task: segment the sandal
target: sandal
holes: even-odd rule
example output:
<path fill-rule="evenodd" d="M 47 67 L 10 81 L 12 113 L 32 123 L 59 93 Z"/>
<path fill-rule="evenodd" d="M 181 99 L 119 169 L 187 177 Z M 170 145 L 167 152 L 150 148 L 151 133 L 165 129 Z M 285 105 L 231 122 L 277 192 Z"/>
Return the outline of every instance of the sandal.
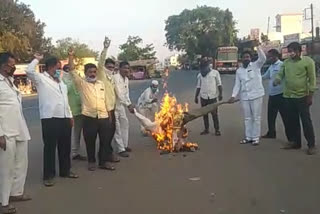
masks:
<path fill-rule="evenodd" d="M 11 205 L 7 205 L 9 206 L 2 206 L 1 210 L 2 214 L 15 214 L 17 212 L 16 208 Z"/>
<path fill-rule="evenodd" d="M 114 171 L 116 168 L 110 163 L 106 163 L 99 166 L 100 169 Z"/>
<path fill-rule="evenodd" d="M 248 144 L 253 142 L 250 140 L 244 139 L 240 141 L 240 144 Z"/>
<path fill-rule="evenodd" d="M 33 199 L 29 196 L 24 194 L 23 195 L 17 196 L 10 196 L 10 197 L 9 201 L 12 202 L 23 202 L 32 200 Z"/>
<path fill-rule="evenodd" d="M 43 182 L 44 186 L 48 187 L 52 187 L 56 184 L 55 183 L 53 179 L 47 179 L 49 180 L 44 180 Z"/>
<path fill-rule="evenodd" d="M 78 175 L 72 172 L 71 172 L 66 176 L 61 176 L 61 177 L 73 179 L 77 179 L 80 177 Z"/>

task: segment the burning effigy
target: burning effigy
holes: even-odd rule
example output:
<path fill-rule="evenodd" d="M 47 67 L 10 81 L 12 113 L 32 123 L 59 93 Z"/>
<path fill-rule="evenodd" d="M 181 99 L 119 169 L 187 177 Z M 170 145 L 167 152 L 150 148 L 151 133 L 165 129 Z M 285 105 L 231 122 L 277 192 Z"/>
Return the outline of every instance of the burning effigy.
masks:
<path fill-rule="evenodd" d="M 169 94 L 167 90 L 168 82 L 169 71 L 167 68 L 164 73 L 163 87 L 166 91 L 163 97 L 160 105 L 160 109 L 155 115 L 155 122 L 151 121 L 136 111 L 135 110 L 135 115 L 138 119 L 142 125 L 149 134 L 157 143 L 157 148 L 161 151 L 165 153 L 177 152 L 186 151 L 192 152 L 196 151 L 199 147 L 197 143 L 187 141 L 188 134 L 188 130 L 186 126 L 187 123 L 196 119 L 211 112 L 214 112 L 217 107 L 228 102 L 223 102 L 207 105 L 207 106 L 189 111 L 187 102 L 183 105 L 179 103 L 175 97 Z"/>
<path fill-rule="evenodd" d="M 157 148 L 161 151 L 169 153 L 174 152 L 188 151 L 192 152 L 197 150 L 199 147 L 197 143 L 190 142 L 187 140 L 188 134 L 188 130 L 186 124 L 202 116 L 214 111 L 218 106 L 229 103 L 227 102 L 223 102 L 211 104 L 200 108 L 189 111 L 187 103 L 183 105 L 179 104 L 174 96 L 170 96 L 169 93 L 165 93 L 161 103 L 160 111 L 156 113 L 154 123 L 147 118 L 137 112 L 134 113 L 142 125 L 150 134 L 157 143 Z"/>
<path fill-rule="evenodd" d="M 176 98 L 174 96 L 170 96 L 169 93 L 165 93 L 160 106 L 160 111 L 155 114 L 155 121 L 153 122 L 136 112 L 135 114 L 142 124 L 150 133 L 150 134 L 157 143 L 157 148 L 161 151 L 171 153 L 171 152 L 190 151 L 194 151 L 198 149 L 198 144 L 187 141 L 188 131 L 185 125 L 183 125 L 184 121 L 184 116 L 185 112 L 188 112 L 188 105 L 187 103 L 183 105 L 178 103 Z"/>

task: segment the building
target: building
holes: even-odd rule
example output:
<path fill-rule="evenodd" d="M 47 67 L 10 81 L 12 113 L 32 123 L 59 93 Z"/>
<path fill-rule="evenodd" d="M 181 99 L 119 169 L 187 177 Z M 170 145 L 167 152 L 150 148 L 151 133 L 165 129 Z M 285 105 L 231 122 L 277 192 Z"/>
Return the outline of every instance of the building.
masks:
<path fill-rule="evenodd" d="M 284 41 L 284 37 L 295 34 L 299 34 L 299 38 L 301 39 L 306 37 L 309 35 L 304 34 L 303 31 L 303 14 L 301 13 L 289 13 L 287 14 L 278 14 L 276 17 L 276 22 L 275 31 L 269 33 L 268 37 L 270 41 L 274 41 L 279 40 L 282 44 Z"/>
<path fill-rule="evenodd" d="M 296 34 L 297 33 L 301 34 L 303 31 L 303 14 L 301 13 L 291 13 L 289 14 L 278 14 L 276 17 L 276 32 L 278 32 L 282 33 L 282 35 Z"/>

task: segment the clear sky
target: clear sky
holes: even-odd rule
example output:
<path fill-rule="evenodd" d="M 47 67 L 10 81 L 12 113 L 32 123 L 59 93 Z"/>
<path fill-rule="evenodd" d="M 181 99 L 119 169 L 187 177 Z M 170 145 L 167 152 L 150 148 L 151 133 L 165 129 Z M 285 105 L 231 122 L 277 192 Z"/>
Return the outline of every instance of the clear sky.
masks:
<path fill-rule="evenodd" d="M 92 48 L 96 50 L 100 50 L 105 35 L 109 36 L 112 41 L 109 54 L 116 56 L 118 52 L 118 48 L 120 44 L 124 43 L 129 35 L 137 35 L 141 37 L 145 43 L 154 43 L 157 51 L 157 56 L 161 59 L 171 54 L 164 45 L 165 41 L 164 21 L 171 15 L 178 14 L 185 8 L 190 9 L 194 8 L 198 5 L 203 5 L 219 7 L 223 9 L 229 8 L 233 13 L 235 18 L 238 22 L 239 36 L 243 36 L 248 34 L 251 28 L 259 28 L 265 32 L 267 28 L 267 20 L 269 15 L 271 18 L 271 27 L 275 25 L 275 16 L 280 13 L 290 13 L 301 12 L 313 2 L 316 8 L 316 14 L 320 14 L 320 4 L 314 0 L 53 0 L 20 0 L 23 2 L 30 5 L 37 18 L 46 23 L 46 36 L 52 37 L 54 41 L 66 37 L 71 37 L 86 43 Z"/>

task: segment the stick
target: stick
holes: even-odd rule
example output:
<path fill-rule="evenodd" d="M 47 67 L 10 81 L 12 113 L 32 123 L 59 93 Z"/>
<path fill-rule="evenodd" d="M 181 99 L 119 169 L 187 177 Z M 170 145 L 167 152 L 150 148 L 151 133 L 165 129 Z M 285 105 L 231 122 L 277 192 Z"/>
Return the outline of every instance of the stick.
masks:
<path fill-rule="evenodd" d="M 222 102 L 211 104 L 208 105 L 197 109 L 192 110 L 188 112 L 184 112 L 183 125 L 187 124 L 187 123 L 200 117 L 210 113 L 214 111 L 221 105 L 228 104 L 232 104 L 229 102 L 224 101 L 226 102 Z M 236 100 L 234 103 L 239 101 L 240 100 Z"/>

